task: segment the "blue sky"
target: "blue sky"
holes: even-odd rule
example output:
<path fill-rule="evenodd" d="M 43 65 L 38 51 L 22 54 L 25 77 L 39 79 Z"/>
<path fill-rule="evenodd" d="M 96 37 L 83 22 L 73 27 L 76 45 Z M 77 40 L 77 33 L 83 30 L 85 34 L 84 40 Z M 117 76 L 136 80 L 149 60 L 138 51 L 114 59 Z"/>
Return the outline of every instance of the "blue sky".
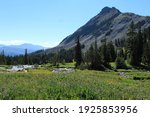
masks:
<path fill-rule="evenodd" d="M 48 47 L 53 47 L 57 45 L 67 36 L 71 34 L 84 24 L 90 19 L 94 16 L 98 14 L 104 6 L 114 7 L 118 8 L 121 12 L 132 12 L 137 14 L 146 16 L 150 16 L 150 6 L 149 8 L 150 1 L 148 0 L 92 0 L 0 0 L 0 44 L 10 45 L 11 44 L 16 45 L 14 44 L 31 43 L 41 45 Z"/>

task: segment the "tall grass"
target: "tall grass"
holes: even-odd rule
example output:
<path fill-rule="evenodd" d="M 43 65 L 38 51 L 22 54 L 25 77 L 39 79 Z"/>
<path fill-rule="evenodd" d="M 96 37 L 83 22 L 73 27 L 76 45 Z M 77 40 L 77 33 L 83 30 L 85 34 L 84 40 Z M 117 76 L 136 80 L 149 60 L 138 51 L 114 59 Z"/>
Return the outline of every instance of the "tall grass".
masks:
<path fill-rule="evenodd" d="M 87 70 L 81 71 L 78 70 L 74 72 L 67 74 L 61 73 L 59 74 L 53 73 L 48 70 L 43 70 L 37 69 L 39 70 L 32 70 L 27 73 L 0 73 L 0 99 L 5 100 L 25 100 L 23 99 L 31 100 L 35 99 L 36 100 L 70 100 L 114 100 L 122 99 L 120 100 L 136 99 L 134 100 L 141 99 L 150 99 L 150 80 L 146 80 L 138 81 L 132 79 L 124 78 L 118 75 L 118 73 L 114 72 L 109 72 L 91 71 Z M 130 72 L 129 75 L 137 74 L 139 73 Z"/>

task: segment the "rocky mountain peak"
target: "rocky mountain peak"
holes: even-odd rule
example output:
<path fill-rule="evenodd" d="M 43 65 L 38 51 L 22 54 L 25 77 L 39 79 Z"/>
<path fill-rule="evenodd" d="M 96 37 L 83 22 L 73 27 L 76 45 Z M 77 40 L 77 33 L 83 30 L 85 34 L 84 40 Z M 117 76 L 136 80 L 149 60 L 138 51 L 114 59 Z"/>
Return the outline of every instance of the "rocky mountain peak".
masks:
<path fill-rule="evenodd" d="M 104 7 L 101 11 L 100 13 L 102 14 L 106 14 L 111 12 L 115 13 L 113 12 L 117 13 L 121 13 L 119 10 L 114 7 L 110 8 L 111 7 Z"/>
<path fill-rule="evenodd" d="M 137 15 L 133 13 L 123 13 L 114 7 L 104 7 L 99 14 L 98 14 L 92 18 L 84 25 L 77 30 L 72 34 L 66 37 L 59 45 L 54 48 L 48 50 L 48 52 L 55 52 L 63 48 L 64 49 L 69 49 L 75 46 L 75 41 L 78 35 L 79 37 L 80 35 L 80 42 L 85 46 L 85 50 L 89 48 L 92 43 L 94 43 L 95 39 L 97 39 L 97 42 L 100 47 L 102 41 L 107 38 L 107 41 L 110 41 L 115 42 L 115 40 L 119 40 L 126 39 L 128 30 L 130 25 L 132 21 L 134 22 L 136 26 L 140 26 L 142 30 L 143 29 L 146 28 L 150 26 L 150 17 L 148 17 Z"/>

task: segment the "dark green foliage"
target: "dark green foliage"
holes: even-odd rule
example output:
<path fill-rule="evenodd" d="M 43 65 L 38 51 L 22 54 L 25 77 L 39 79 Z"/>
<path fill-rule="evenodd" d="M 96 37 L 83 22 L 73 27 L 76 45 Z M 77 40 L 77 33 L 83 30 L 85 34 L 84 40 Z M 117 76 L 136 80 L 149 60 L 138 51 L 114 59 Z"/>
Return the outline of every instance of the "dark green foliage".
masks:
<path fill-rule="evenodd" d="M 98 70 L 105 70 L 107 68 L 111 69 L 111 67 L 109 63 L 115 61 L 116 57 L 115 47 L 114 47 L 112 42 L 109 42 L 107 45 L 105 40 L 105 42 L 103 42 L 102 46 L 98 49 L 97 45 L 97 41 L 95 41 L 94 46 L 92 44 L 89 49 L 85 54 L 85 58 L 84 56 L 86 62 L 89 67 L 89 69 Z"/>
<path fill-rule="evenodd" d="M 135 76 L 132 78 L 135 80 L 150 80 L 150 77 L 145 77 L 144 75 L 143 77 L 139 76 L 141 77 Z"/>
<path fill-rule="evenodd" d="M 126 42 L 126 48 L 127 58 L 129 62 L 132 66 L 141 66 L 141 63 L 148 64 L 150 64 L 150 28 L 146 29 L 144 29 L 143 33 L 139 27 L 138 33 L 136 30 L 135 32 L 135 26 L 133 22 L 132 22 L 127 35 L 128 35 L 128 38 Z"/>
<path fill-rule="evenodd" d="M 102 63 L 100 53 L 98 52 L 97 41 L 98 40 L 95 40 L 94 49 L 93 56 L 92 65 L 91 63 L 91 68 L 97 70 L 101 70 L 102 68 L 101 67 Z"/>
<path fill-rule="evenodd" d="M 125 53 L 123 49 L 124 48 L 118 48 L 117 51 L 117 57 L 125 58 Z"/>
<path fill-rule="evenodd" d="M 115 48 L 112 42 L 108 42 L 107 46 L 107 50 L 108 56 L 107 54 L 108 58 L 108 62 L 114 62 L 116 58 L 116 55 Z"/>
<path fill-rule="evenodd" d="M 117 57 L 115 62 L 116 66 L 116 69 L 126 69 L 127 67 L 125 63 L 125 62 L 124 58 L 120 57 Z"/>
<path fill-rule="evenodd" d="M 135 51 L 136 47 L 135 49 L 135 43 L 136 35 L 134 22 L 133 21 L 130 25 L 129 31 L 128 31 L 127 35 L 128 37 L 126 43 L 126 47 L 128 60 L 131 65 L 136 65 L 136 62 L 134 61 L 135 55 L 136 57 L 135 53 L 136 49 Z"/>
<path fill-rule="evenodd" d="M 84 63 L 81 63 L 80 66 L 79 66 L 76 68 L 82 70 L 89 69 L 89 65 Z"/>
<path fill-rule="evenodd" d="M 125 39 L 115 39 L 115 46 L 118 47 L 124 47 L 125 45 Z"/>
<path fill-rule="evenodd" d="M 120 39 L 116 40 L 118 39 L 115 39 L 115 46 L 118 47 L 119 47 L 119 45 L 118 40 Z"/>
<path fill-rule="evenodd" d="M 43 54 L 41 56 L 42 61 L 41 64 L 45 64 L 48 63 L 47 59 L 47 55 L 45 51 L 46 50 L 43 50 Z"/>
<path fill-rule="evenodd" d="M 36 55 L 35 53 L 29 54 L 27 56 L 28 64 L 44 64 L 51 63 L 56 65 L 56 63 L 61 63 L 65 61 L 66 62 L 72 62 L 74 57 L 74 49 L 71 49 L 67 50 L 60 50 L 59 52 L 55 53 L 46 53 L 46 51 L 44 50 L 39 50 Z M 20 56 L 13 56 L 15 57 L 7 56 L 6 58 L 8 66 L 9 65 L 25 64 L 25 59 L 26 57 L 22 55 L 18 55 Z"/>
<path fill-rule="evenodd" d="M 89 55 L 88 55 L 90 59 L 88 60 L 90 60 L 89 63 L 90 61 L 89 69 L 98 70 L 105 70 L 105 67 L 103 66 L 100 54 L 99 50 L 98 52 L 97 42 L 95 39 L 94 48 L 92 44 L 89 50 Z"/>
<path fill-rule="evenodd" d="M 66 62 L 72 62 L 74 58 L 75 54 L 74 56 L 74 48 L 68 50 L 62 49 L 58 52 L 59 58 L 59 60 L 61 63 L 65 61 Z"/>
<path fill-rule="evenodd" d="M 82 55 L 81 46 L 79 39 L 79 37 L 77 37 L 75 51 L 75 55 L 76 67 L 80 66 L 80 65 L 83 61 Z"/>
<path fill-rule="evenodd" d="M 106 43 L 105 41 L 100 48 L 99 50 L 100 52 L 101 57 L 102 55 L 102 63 L 106 68 L 110 68 L 111 70 L 111 67 L 109 63 L 112 62 L 114 62 L 116 58 L 116 54 L 115 49 L 112 43 L 113 42 Z"/>
<path fill-rule="evenodd" d="M 126 42 L 126 47 L 128 58 L 129 63 L 134 66 L 139 66 L 141 64 L 143 52 L 143 39 L 144 41 L 142 33 L 140 29 L 139 30 L 138 32 L 135 32 L 135 26 L 133 22 L 132 22 L 130 26 L 129 31 L 127 35 L 128 35 L 127 44 Z"/>
<path fill-rule="evenodd" d="M 23 65 L 25 61 L 25 59 L 24 55 L 22 55 L 18 56 L 10 57 L 12 63 L 10 64 L 15 65 L 22 64 Z M 7 56 L 7 58 L 8 58 L 8 57 Z"/>
<path fill-rule="evenodd" d="M 140 29 L 139 30 L 137 36 L 135 40 L 134 52 L 135 56 L 134 57 L 135 65 L 137 65 L 137 66 L 141 64 L 142 60 L 143 50 L 143 36 Z"/>
<path fill-rule="evenodd" d="M 6 59 L 5 55 L 4 50 L 0 53 L 0 64 L 1 64 L 5 65 L 6 63 Z"/>
<path fill-rule="evenodd" d="M 94 57 L 93 59 L 94 53 L 94 49 L 92 43 L 89 49 L 90 50 L 87 50 L 84 54 L 83 58 L 86 65 L 87 65 L 88 69 L 91 69 L 92 65 L 93 67 L 94 61 Z"/>
<path fill-rule="evenodd" d="M 12 57 L 7 56 L 9 57 L 7 57 L 6 65 L 11 65 L 12 63 Z"/>
<path fill-rule="evenodd" d="M 144 43 L 143 41 L 144 45 L 143 50 L 143 55 L 142 60 L 144 64 L 149 65 L 150 65 L 150 26 L 149 28 L 144 30 L 144 35 L 143 33 L 144 37 Z"/>
<path fill-rule="evenodd" d="M 67 51 L 65 49 L 61 49 L 58 53 L 59 57 L 59 62 L 61 62 L 61 63 L 65 61 L 67 57 Z"/>
<path fill-rule="evenodd" d="M 28 59 L 27 49 L 25 49 L 24 62 L 25 65 L 29 64 Z"/>
<path fill-rule="evenodd" d="M 102 57 L 102 61 L 103 65 L 107 68 L 111 68 L 111 66 L 109 64 L 110 60 L 111 62 L 111 57 L 110 53 L 107 48 L 106 42 L 104 42 L 102 46 L 101 46 L 99 50 L 100 50 L 100 54 Z"/>
<path fill-rule="evenodd" d="M 59 55 L 60 54 L 56 53 L 51 60 L 51 62 L 53 66 L 57 66 L 58 68 L 59 64 Z"/>
<path fill-rule="evenodd" d="M 91 45 L 88 52 L 88 56 L 85 58 L 88 58 L 88 62 L 90 62 L 90 67 L 93 68 L 94 64 L 94 49 L 93 45 Z"/>
<path fill-rule="evenodd" d="M 116 69 L 126 69 L 127 67 L 125 61 L 125 53 L 123 48 L 118 48 L 117 51 L 117 57 L 115 61 L 116 67 Z"/>
<path fill-rule="evenodd" d="M 100 48 L 100 51 L 102 58 L 103 63 L 106 64 L 110 61 L 111 57 L 109 53 L 108 52 L 107 46 L 105 41 Z"/>

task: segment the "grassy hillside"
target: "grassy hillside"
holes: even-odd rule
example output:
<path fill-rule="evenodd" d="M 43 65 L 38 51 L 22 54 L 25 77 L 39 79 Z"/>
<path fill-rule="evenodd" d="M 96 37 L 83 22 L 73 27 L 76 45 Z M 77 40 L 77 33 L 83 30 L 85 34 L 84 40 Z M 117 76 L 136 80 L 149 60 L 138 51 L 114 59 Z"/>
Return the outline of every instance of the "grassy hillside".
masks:
<path fill-rule="evenodd" d="M 0 72 L 0 99 L 44 99 L 49 100 L 47 99 L 53 100 L 51 99 L 57 100 L 61 99 L 63 100 L 70 99 L 68 100 L 75 99 L 73 100 L 81 99 L 92 100 L 97 99 L 104 100 L 104 99 L 108 100 L 125 99 L 125 100 L 130 99 L 150 99 L 150 80 L 147 79 L 143 80 L 134 80 L 133 78 L 138 76 L 139 78 L 144 76 L 144 77 L 148 78 L 150 76 L 150 72 L 146 72 L 132 71 L 133 70 L 127 71 L 125 69 L 124 73 L 130 78 L 124 78 L 126 77 L 122 76 L 117 72 L 111 72 L 113 71 L 107 72 L 93 71 L 85 70 L 83 71 L 77 70 L 74 72 L 66 74 L 64 73 L 52 73 L 51 70 L 43 69 L 36 69 L 34 70 L 29 70 L 29 72 L 25 73 L 18 72 L 16 73 L 12 73 Z"/>

